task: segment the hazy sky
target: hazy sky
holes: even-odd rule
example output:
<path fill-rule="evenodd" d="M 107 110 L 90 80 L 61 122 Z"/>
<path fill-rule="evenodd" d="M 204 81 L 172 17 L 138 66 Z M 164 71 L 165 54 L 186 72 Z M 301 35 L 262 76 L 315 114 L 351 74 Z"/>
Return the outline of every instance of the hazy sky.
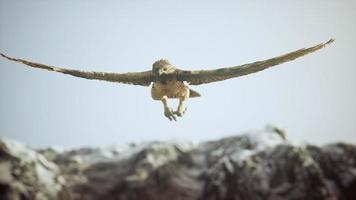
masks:
<path fill-rule="evenodd" d="M 43 63 L 85 70 L 121 72 L 149 70 L 154 61 L 160 58 L 167 58 L 175 65 L 185 69 L 213 68 L 237 65 L 265 59 L 323 42 L 332 37 L 336 39 L 335 44 L 313 54 L 259 73 L 222 82 L 194 87 L 203 97 L 187 101 L 187 114 L 176 122 L 171 122 L 164 117 L 161 102 L 151 100 L 150 88 L 81 79 L 66 75 L 31 68 L 1 59 L 0 64 L 0 136 L 11 138 L 33 145 L 45 146 L 53 145 L 70 147 L 88 145 L 99 145 L 150 140 L 165 140 L 175 138 L 191 139 L 195 141 L 219 138 L 224 136 L 262 128 L 268 123 L 281 127 L 294 139 L 320 144 L 333 141 L 356 142 L 356 0 L 277 1 L 147 1 L 31 0 L 0 0 L 0 51 L 14 57 L 23 58 Z"/>

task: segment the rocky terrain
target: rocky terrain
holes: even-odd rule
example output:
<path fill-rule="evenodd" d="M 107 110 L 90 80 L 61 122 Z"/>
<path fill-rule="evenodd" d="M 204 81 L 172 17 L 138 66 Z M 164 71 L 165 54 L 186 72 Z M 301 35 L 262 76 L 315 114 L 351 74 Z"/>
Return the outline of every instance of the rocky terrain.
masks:
<path fill-rule="evenodd" d="M 264 130 L 246 134 L 195 144 L 185 141 L 153 142 L 93 148 L 84 148 L 68 150 L 46 149 L 35 149 L 7 139 L 0 139 L 0 199 L 22 200 L 31 199 L 40 200 L 44 199 L 103 200 L 117 199 L 124 200 L 262 200 L 296 199 L 323 199 L 334 200 L 339 199 L 356 200 L 356 146 L 351 144 L 336 143 L 320 147 L 311 145 L 294 144 L 287 139 L 284 132 L 276 128 L 269 127 Z"/>

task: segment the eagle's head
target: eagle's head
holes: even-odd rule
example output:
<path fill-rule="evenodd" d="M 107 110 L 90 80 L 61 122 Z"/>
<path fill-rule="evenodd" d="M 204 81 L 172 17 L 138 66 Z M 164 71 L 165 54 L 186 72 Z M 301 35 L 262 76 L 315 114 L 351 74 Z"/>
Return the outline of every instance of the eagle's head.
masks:
<path fill-rule="evenodd" d="M 170 64 L 168 60 L 164 59 L 159 59 L 161 60 L 156 61 L 153 65 L 152 69 L 153 73 L 159 76 L 172 73 L 175 72 L 176 68 Z"/>

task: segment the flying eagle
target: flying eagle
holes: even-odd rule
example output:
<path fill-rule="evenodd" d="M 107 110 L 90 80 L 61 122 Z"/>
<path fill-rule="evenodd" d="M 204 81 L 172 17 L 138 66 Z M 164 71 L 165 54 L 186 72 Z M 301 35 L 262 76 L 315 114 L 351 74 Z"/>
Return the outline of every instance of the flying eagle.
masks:
<path fill-rule="evenodd" d="M 200 97 L 199 93 L 189 88 L 189 85 L 199 85 L 238 77 L 261 71 L 270 67 L 278 65 L 282 63 L 290 61 L 318 50 L 333 42 L 335 40 L 331 39 L 329 41 L 307 48 L 302 49 L 269 59 L 241 65 L 237 66 L 220 68 L 211 70 L 194 70 L 192 71 L 179 69 L 171 64 L 168 60 L 162 59 L 155 62 L 151 70 L 140 72 L 118 73 L 96 72 L 77 70 L 53 66 L 37 63 L 21 59 L 14 58 L 1 54 L 1 56 L 9 60 L 17 62 L 36 68 L 44 69 L 83 78 L 137 85 L 146 86 L 150 86 L 152 83 L 151 95 L 154 100 L 162 101 L 164 108 L 164 115 L 170 120 L 176 120 L 176 116 L 181 117 L 185 113 L 186 109 L 183 102 L 190 98 Z M 173 111 L 168 105 L 168 98 L 175 98 L 179 99 L 179 104 L 177 110 Z"/>

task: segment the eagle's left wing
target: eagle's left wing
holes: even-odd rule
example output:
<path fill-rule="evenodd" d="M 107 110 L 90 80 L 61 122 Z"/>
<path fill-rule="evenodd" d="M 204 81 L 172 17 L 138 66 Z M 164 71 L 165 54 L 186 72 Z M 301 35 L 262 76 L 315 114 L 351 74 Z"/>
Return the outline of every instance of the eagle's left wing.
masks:
<path fill-rule="evenodd" d="M 283 55 L 262 61 L 259 61 L 252 63 L 231 67 L 221 68 L 213 70 L 199 70 L 193 71 L 179 70 L 175 75 L 178 80 L 185 81 L 192 85 L 197 85 L 224 80 L 237 77 L 242 76 L 261 71 L 270 67 L 278 65 L 282 63 L 290 61 L 318 50 L 333 42 L 335 40 L 331 38 L 328 42 L 319 44 L 315 46 L 308 48 L 302 49 Z"/>
<path fill-rule="evenodd" d="M 33 67 L 61 73 L 67 74 L 78 77 L 89 79 L 102 80 L 106 81 L 122 83 L 129 84 L 145 86 L 149 86 L 154 79 L 154 76 L 151 70 L 142 72 L 117 73 L 103 72 L 85 71 L 65 68 L 52 66 L 33 62 L 21 59 L 14 58 L 7 56 L 3 54 L 0 54 L 3 57 L 9 60 L 17 62 Z"/>

